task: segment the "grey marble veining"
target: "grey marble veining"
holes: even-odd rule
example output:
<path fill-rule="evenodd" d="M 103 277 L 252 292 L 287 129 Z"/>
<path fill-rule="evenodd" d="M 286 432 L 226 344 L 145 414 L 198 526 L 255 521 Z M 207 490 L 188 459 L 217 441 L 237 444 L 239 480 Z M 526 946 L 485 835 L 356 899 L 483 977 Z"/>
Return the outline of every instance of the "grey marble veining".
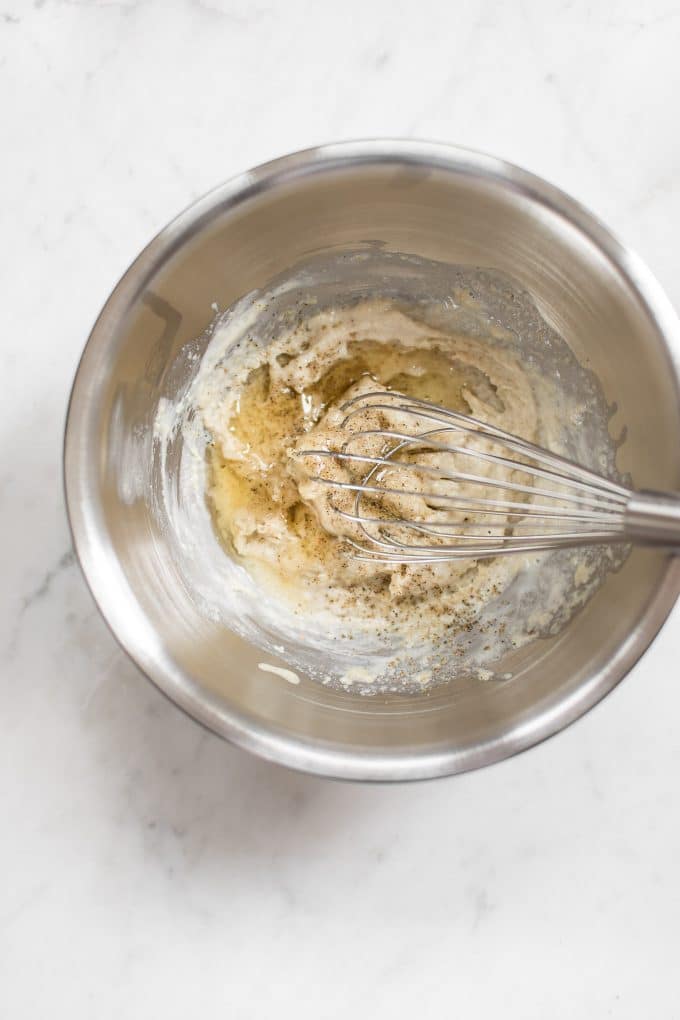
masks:
<path fill-rule="evenodd" d="M 6 0 L 0 6 L 0 72 L 4 257 L 0 264 L 3 322 L 0 418 L 0 516 L 3 538 L 0 631 L 0 799 L 5 817 L 0 848 L 0 1017 L 260 1017 L 435 1016 L 537 1018 L 674 1016 L 678 1009 L 674 975 L 680 930 L 679 819 L 680 616 L 677 609 L 651 650 L 619 689 L 575 727 L 523 756 L 479 773 L 422 785 L 388 788 L 335 784 L 289 773 L 234 750 L 189 722 L 142 678 L 113 641 L 73 563 L 61 492 L 61 434 L 70 384 L 88 329 L 118 276 L 157 229 L 195 197 L 233 173 L 277 154 L 331 139 L 380 135 L 433 137 L 494 152 L 540 173 L 584 201 L 641 253 L 679 305 L 680 135 L 674 128 L 680 91 L 680 9 L 670 3 L 540 2 L 419 3 L 254 3 L 231 0 Z"/>

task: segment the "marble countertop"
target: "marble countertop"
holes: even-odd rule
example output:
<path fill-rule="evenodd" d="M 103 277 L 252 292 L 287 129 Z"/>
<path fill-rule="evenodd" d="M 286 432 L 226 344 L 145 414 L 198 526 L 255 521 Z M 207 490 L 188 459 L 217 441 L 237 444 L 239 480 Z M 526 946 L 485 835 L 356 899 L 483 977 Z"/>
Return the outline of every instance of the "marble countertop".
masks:
<path fill-rule="evenodd" d="M 200 0 L 5 0 L 0 5 L 3 360 L 0 481 L 3 567 L 1 630 L 0 795 L 4 819 L 0 848 L 0 1016 L 9 1018 L 266 1017 L 475 1017 L 536 1018 L 678 1016 L 677 949 L 680 942 L 680 684 L 680 614 L 677 609 L 649 653 L 611 697 L 568 731 L 514 760 L 467 776 L 399 788 L 335 784 L 284 771 L 239 751 L 199 729 L 150 686 L 119 650 L 96 611 L 73 560 L 61 496 L 61 435 L 69 386 L 88 330 L 116 279 L 152 234 L 192 199 L 234 173 L 278 154 L 327 140 L 378 135 L 435 138 L 491 151 L 540 173 L 590 206 L 643 256 L 679 306 L 680 136 L 678 130 L 680 8 L 668 0 L 596 2 L 349 2 Z"/>

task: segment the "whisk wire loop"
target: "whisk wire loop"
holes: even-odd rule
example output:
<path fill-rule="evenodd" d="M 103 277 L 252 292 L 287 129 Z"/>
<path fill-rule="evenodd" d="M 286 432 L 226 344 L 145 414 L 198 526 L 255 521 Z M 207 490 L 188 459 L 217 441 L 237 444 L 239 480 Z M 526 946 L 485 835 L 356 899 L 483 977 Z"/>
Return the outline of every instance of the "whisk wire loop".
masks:
<path fill-rule="evenodd" d="M 666 545 L 680 544 L 680 500 L 668 494 L 638 494 L 619 483 L 491 424 L 394 391 L 385 390 L 359 394 L 340 406 L 345 415 L 340 427 L 344 438 L 338 449 L 325 448 L 296 450 L 296 459 L 316 462 L 316 471 L 308 479 L 331 490 L 329 506 L 352 532 L 345 537 L 358 559 L 390 563 L 432 564 L 474 557 L 478 559 L 521 552 L 531 553 L 577 546 L 637 540 Z M 328 460 L 343 469 L 342 477 L 324 474 L 320 464 Z M 345 501 L 352 496 L 351 511 Z"/>

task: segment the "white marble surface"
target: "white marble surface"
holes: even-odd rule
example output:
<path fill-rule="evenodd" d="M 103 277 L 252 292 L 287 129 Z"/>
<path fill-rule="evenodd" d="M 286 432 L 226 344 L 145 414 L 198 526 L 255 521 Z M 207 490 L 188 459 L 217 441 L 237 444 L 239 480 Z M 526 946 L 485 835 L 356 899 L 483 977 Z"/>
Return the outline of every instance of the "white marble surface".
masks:
<path fill-rule="evenodd" d="M 680 10 L 671 0 L 637 2 L 360 2 L 197 0 L 3 0 L 0 4 L 2 370 L 0 492 L 2 534 L 0 760 L 0 1016 L 10 1018 L 348 1017 L 666 1018 L 680 1016 L 676 973 L 680 933 L 680 686 L 680 616 L 677 610 L 650 652 L 613 696 L 569 731 L 517 759 L 476 774 L 412 787 L 378 788 L 320 782 L 265 764 L 204 733 L 155 692 L 119 651 L 95 610 L 71 556 L 60 479 L 61 432 L 69 386 L 88 329 L 115 280 L 149 237 L 188 202 L 224 178 L 269 157 L 324 140 L 375 135 L 431 137 L 489 150 L 536 170 L 586 202 L 644 256 L 679 304 L 680 144 L 678 118 Z"/>

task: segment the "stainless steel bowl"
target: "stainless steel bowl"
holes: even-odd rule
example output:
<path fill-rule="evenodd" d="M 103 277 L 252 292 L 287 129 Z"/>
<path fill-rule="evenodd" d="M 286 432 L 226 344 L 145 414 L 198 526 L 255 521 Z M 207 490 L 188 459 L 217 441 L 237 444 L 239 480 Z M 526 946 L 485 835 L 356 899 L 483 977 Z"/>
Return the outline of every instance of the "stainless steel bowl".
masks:
<path fill-rule="evenodd" d="M 524 653 L 519 676 L 509 683 L 450 684 L 428 695 L 363 698 L 337 693 L 305 678 L 297 688 L 257 669 L 261 653 L 196 610 L 173 561 L 171 546 L 148 505 L 152 465 L 130 468 L 125 455 L 126 439 L 149 431 L 161 394 L 173 389 L 172 364 L 185 343 L 200 335 L 212 317 L 211 302 L 223 307 L 315 252 L 349 250 L 370 239 L 386 249 L 451 263 L 487 266 L 510 274 L 529 290 L 546 320 L 568 339 L 579 359 L 598 374 L 609 401 L 617 403 L 616 426 L 628 428 L 618 461 L 640 487 L 679 489 L 680 481 L 680 322 L 649 270 L 582 207 L 547 183 L 507 163 L 463 149 L 417 142 L 373 141 L 333 145 L 287 156 L 237 177 L 200 200 L 165 228 L 138 257 L 110 296 L 88 340 L 74 383 L 64 443 L 66 496 L 77 555 L 96 601 L 120 643 L 151 680 L 189 714 L 223 737 L 274 761 L 321 775 L 365 780 L 401 780 L 441 776 L 496 762 L 553 734 L 584 713 L 618 683 L 655 637 L 680 591 L 680 559 L 637 550 L 557 638 L 535 642 Z"/>

